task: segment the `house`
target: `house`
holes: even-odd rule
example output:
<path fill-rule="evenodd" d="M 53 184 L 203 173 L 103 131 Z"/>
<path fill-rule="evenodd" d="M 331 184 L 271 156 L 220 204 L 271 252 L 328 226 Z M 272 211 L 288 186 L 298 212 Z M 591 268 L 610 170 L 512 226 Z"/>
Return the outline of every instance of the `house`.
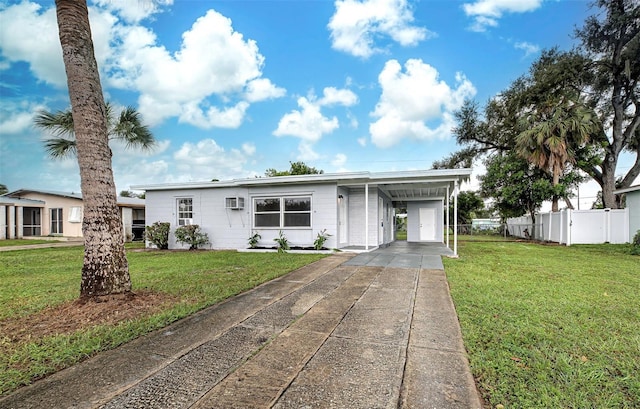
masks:
<path fill-rule="evenodd" d="M 628 209 L 629 227 L 629 240 L 633 240 L 636 232 L 640 231 L 640 185 L 636 185 L 627 188 L 614 190 L 614 194 L 618 195 L 622 194 L 626 194 L 626 208 Z"/>
<path fill-rule="evenodd" d="M 261 237 L 260 246 L 271 246 L 281 230 L 292 246 L 311 246 L 320 230 L 332 234 L 324 245 L 329 248 L 365 251 L 387 245 L 394 240 L 395 208 L 407 208 L 407 240 L 413 242 L 449 242 L 448 210 L 449 201 L 453 199 L 457 212 L 457 192 L 462 181 L 469 178 L 472 169 L 454 169 L 372 173 L 362 172 L 238 179 L 229 181 L 180 183 L 136 186 L 131 188 L 146 191 L 147 225 L 157 221 L 171 223 L 170 248 L 183 248 L 175 239 L 173 233 L 178 226 L 197 224 L 210 238 L 212 249 L 247 249 L 248 238 L 257 232 Z M 457 236 L 454 232 L 453 252 L 457 252 Z"/>
<path fill-rule="evenodd" d="M 0 196 L 0 239 L 9 239 L 36 236 L 57 236 L 75 238 L 82 237 L 83 202 L 81 193 L 72 193 L 38 190 L 20 189 Z M 117 202 L 123 218 L 123 233 L 127 241 L 137 238 L 142 239 L 145 222 L 145 203 L 144 199 L 125 197 L 118 197 Z"/>

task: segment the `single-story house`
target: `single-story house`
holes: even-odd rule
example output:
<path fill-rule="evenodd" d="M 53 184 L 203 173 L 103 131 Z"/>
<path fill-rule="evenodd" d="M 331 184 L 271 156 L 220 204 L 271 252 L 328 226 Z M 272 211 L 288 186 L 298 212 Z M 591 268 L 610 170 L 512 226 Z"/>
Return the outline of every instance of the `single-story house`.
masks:
<path fill-rule="evenodd" d="M 237 179 L 228 181 L 179 183 L 135 186 L 131 188 L 146 191 L 146 217 L 147 225 L 157 222 L 171 223 L 170 248 L 185 248 L 176 242 L 173 232 L 177 226 L 196 224 L 207 234 L 214 249 L 244 249 L 248 247 L 248 240 L 255 232 L 262 236 L 258 246 L 275 246 L 274 240 L 281 230 L 292 246 L 311 246 L 320 231 L 324 230 L 331 235 L 324 247 L 348 250 L 368 250 L 387 245 L 394 240 L 395 209 L 402 207 L 407 209 L 407 240 L 413 242 L 449 242 L 448 210 L 449 201 L 453 199 L 457 209 L 457 194 L 460 184 L 470 176 L 471 169 L 449 169 L 374 173 L 361 172 Z M 457 253 L 457 235 L 454 234 L 453 252 Z"/>
<path fill-rule="evenodd" d="M 73 238 L 82 237 L 83 202 L 81 193 L 74 193 L 24 189 L 20 189 L 0 196 L 0 239 L 10 239 L 37 236 L 57 236 Z M 137 238 L 142 239 L 145 223 L 145 201 L 142 199 L 118 196 L 117 202 L 122 214 L 123 224 L 123 233 L 127 241 Z"/>
<path fill-rule="evenodd" d="M 626 194 L 626 207 L 629 212 L 629 241 L 633 240 L 636 232 L 640 230 L 640 185 L 635 185 L 622 189 L 614 190 L 614 194 L 618 195 L 622 194 Z"/>

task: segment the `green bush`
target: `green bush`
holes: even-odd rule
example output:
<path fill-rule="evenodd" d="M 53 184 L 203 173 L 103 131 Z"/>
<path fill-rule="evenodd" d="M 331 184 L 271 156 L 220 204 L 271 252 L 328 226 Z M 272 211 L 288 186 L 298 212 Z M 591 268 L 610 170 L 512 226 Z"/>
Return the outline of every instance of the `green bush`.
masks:
<path fill-rule="evenodd" d="M 324 244 L 328 239 L 331 235 L 332 234 L 327 233 L 325 228 L 322 231 L 318 232 L 316 240 L 314 242 L 314 246 L 315 250 L 321 250 L 324 246 Z"/>
<path fill-rule="evenodd" d="M 632 245 L 631 254 L 636 255 L 640 255 L 640 231 L 639 229 L 636 233 L 632 242 Z"/>
<path fill-rule="evenodd" d="M 196 250 L 200 247 L 209 243 L 208 235 L 200 230 L 199 225 L 189 225 L 183 226 L 177 228 L 175 232 L 176 240 L 180 243 L 190 245 L 189 250 Z"/>
<path fill-rule="evenodd" d="M 150 226 L 145 226 L 145 239 L 154 245 L 159 249 L 163 250 L 168 248 L 168 243 L 170 228 L 170 222 L 155 222 Z"/>
<path fill-rule="evenodd" d="M 277 248 L 278 253 L 284 253 L 288 250 L 290 249 L 290 248 L 288 240 L 282 231 L 280 229 L 279 233 L 279 237 L 274 239 L 274 240 L 278 245 L 278 250 Z"/>
<path fill-rule="evenodd" d="M 254 234 L 248 238 L 248 243 L 251 249 L 256 248 L 261 238 L 261 236 L 258 232 L 254 232 Z"/>

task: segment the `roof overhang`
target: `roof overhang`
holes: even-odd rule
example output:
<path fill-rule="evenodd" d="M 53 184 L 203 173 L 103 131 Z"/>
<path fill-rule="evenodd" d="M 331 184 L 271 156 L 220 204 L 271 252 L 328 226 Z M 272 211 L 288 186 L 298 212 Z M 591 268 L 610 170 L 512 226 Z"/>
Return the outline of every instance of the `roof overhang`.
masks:
<path fill-rule="evenodd" d="M 446 169 L 388 172 L 357 172 L 307 175 L 256 178 L 236 179 L 228 181 L 210 182 L 194 182 L 130 186 L 134 190 L 157 191 L 238 187 L 279 186 L 309 184 L 321 184 L 330 183 L 345 187 L 362 187 L 366 185 L 379 188 L 395 201 L 423 200 L 428 199 L 432 200 L 444 198 L 448 194 L 452 194 L 454 186 L 461 183 L 470 177 L 472 169 L 466 168 L 464 169 Z"/>
<path fill-rule="evenodd" d="M 613 191 L 614 194 L 622 194 L 640 190 L 640 185 L 635 185 L 627 188 L 619 189 Z"/>

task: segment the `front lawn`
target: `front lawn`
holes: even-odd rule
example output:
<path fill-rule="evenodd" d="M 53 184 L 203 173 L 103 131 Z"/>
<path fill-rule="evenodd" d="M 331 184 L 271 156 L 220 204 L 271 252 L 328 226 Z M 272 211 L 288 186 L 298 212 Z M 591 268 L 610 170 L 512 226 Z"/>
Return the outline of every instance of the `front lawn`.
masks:
<path fill-rule="evenodd" d="M 640 257 L 630 255 L 628 245 L 585 245 L 568 247 L 514 242 L 495 243 L 467 242 L 460 245 L 460 259 L 445 259 L 445 267 L 469 356 L 473 374 L 485 400 L 492 408 L 502 404 L 506 408 L 637 408 L 640 400 Z"/>
<path fill-rule="evenodd" d="M 133 300 L 112 300 L 108 302 L 80 304 L 74 301 L 79 294 L 83 247 L 72 247 L 9 251 L 0 253 L 0 396 L 43 376 L 72 365 L 102 350 L 109 349 L 189 315 L 197 311 L 326 256 L 317 254 L 240 253 L 232 251 L 153 251 L 137 250 L 128 245 L 128 257 L 134 292 L 138 294 Z M 114 308 L 107 308 L 111 302 Z"/>

